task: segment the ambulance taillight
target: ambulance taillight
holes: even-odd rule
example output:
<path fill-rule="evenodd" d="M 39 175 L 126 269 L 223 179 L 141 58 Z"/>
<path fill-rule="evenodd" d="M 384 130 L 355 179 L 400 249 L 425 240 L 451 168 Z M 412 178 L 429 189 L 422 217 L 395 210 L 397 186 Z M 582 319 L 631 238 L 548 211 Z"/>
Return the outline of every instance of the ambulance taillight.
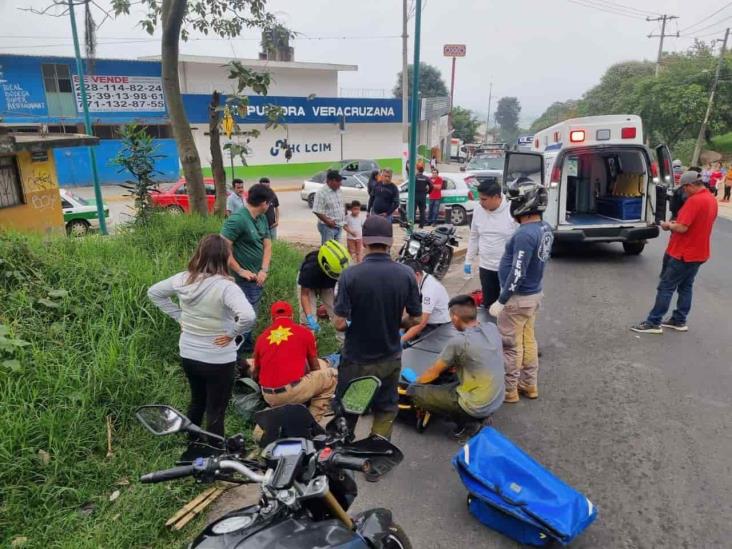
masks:
<path fill-rule="evenodd" d="M 634 127 L 625 127 L 621 129 L 621 138 L 624 139 L 632 139 L 636 138 L 637 133 L 637 129 Z"/>
<path fill-rule="evenodd" d="M 552 169 L 550 179 L 550 188 L 558 188 L 561 178 L 561 168 L 556 162 Z"/>
<path fill-rule="evenodd" d="M 570 132 L 570 142 L 575 143 L 579 143 L 584 141 L 585 139 L 585 131 L 583 130 L 574 130 Z"/>

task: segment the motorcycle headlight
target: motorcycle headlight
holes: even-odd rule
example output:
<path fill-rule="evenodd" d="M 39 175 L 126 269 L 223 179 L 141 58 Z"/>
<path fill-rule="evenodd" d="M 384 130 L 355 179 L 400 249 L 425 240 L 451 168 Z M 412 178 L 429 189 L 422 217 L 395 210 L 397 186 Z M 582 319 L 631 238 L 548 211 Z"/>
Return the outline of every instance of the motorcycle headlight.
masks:
<path fill-rule="evenodd" d="M 421 245 L 419 241 L 415 240 L 410 240 L 409 244 L 408 245 L 408 251 L 410 255 L 417 255 L 420 249 Z"/>

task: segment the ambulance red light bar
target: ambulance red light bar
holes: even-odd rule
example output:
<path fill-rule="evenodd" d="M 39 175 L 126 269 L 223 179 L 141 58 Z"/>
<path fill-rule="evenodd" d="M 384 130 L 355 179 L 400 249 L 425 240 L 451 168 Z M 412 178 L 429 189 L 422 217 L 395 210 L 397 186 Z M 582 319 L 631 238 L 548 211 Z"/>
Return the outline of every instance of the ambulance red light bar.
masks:
<path fill-rule="evenodd" d="M 583 130 L 574 130 L 570 132 L 570 142 L 576 143 L 585 141 L 585 131 Z"/>
<path fill-rule="evenodd" d="M 625 127 L 621 129 L 621 138 L 624 139 L 632 139 L 636 138 L 637 133 L 637 129 L 634 127 Z"/>

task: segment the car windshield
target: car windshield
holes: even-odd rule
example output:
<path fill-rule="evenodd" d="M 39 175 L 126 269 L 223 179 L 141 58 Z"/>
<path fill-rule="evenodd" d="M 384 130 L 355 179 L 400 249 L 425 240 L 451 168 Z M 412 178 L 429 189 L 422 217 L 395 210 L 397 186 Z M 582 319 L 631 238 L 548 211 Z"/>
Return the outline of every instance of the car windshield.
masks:
<path fill-rule="evenodd" d="M 501 156 L 478 156 L 471 159 L 467 166 L 467 170 L 503 170 L 504 164 L 504 158 Z"/>
<path fill-rule="evenodd" d="M 85 199 L 81 197 L 76 194 L 66 190 L 66 194 L 79 204 L 84 206 L 89 205 L 89 202 Z"/>

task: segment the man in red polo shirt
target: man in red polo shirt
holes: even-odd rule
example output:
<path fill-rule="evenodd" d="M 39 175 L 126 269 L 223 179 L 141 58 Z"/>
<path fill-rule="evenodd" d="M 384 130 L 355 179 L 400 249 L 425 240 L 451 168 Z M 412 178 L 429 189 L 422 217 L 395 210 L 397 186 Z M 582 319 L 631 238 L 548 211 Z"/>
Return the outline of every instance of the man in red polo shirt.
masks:
<path fill-rule="evenodd" d="M 717 216 L 718 208 L 716 199 L 707 189 L 696 171 L 688 171 L 681 175 L 680 185 L 688 197 L 681 209 L 676 220 L 661 223 L 661 229 L 672 232 L 665 255 L 654 305 L 646 320 L 630 328 L 635 332 L 661 334 L 664 327 L 683 332 L 688 331 L 686 320 L 691 308 L 693 283 L 700 266 L 710 258 L 710 241 L 712 229 Z M 674 292 L 678 293 L 676 308 L 669 319 L 662 320 L 669 309 Z"/>
<path fill-rule="evenodd" d="M 332 368 L 321 368 L 318 361 L 315 337 L 310 330 L 292 321 L 293 311 L 289 303 L 282 301 L 274 302 L 271 308 L 272 322 L 257 339 L 254 350 L 254 364 L 253 377 L 260 385 L 264 399 L 271 407 L 287 404 L 309 404 L 309 409 L 316 421 L 320 421 L 330 410 L 330 402 L 334 394 L 337 382 L 337 371 Z"/>

